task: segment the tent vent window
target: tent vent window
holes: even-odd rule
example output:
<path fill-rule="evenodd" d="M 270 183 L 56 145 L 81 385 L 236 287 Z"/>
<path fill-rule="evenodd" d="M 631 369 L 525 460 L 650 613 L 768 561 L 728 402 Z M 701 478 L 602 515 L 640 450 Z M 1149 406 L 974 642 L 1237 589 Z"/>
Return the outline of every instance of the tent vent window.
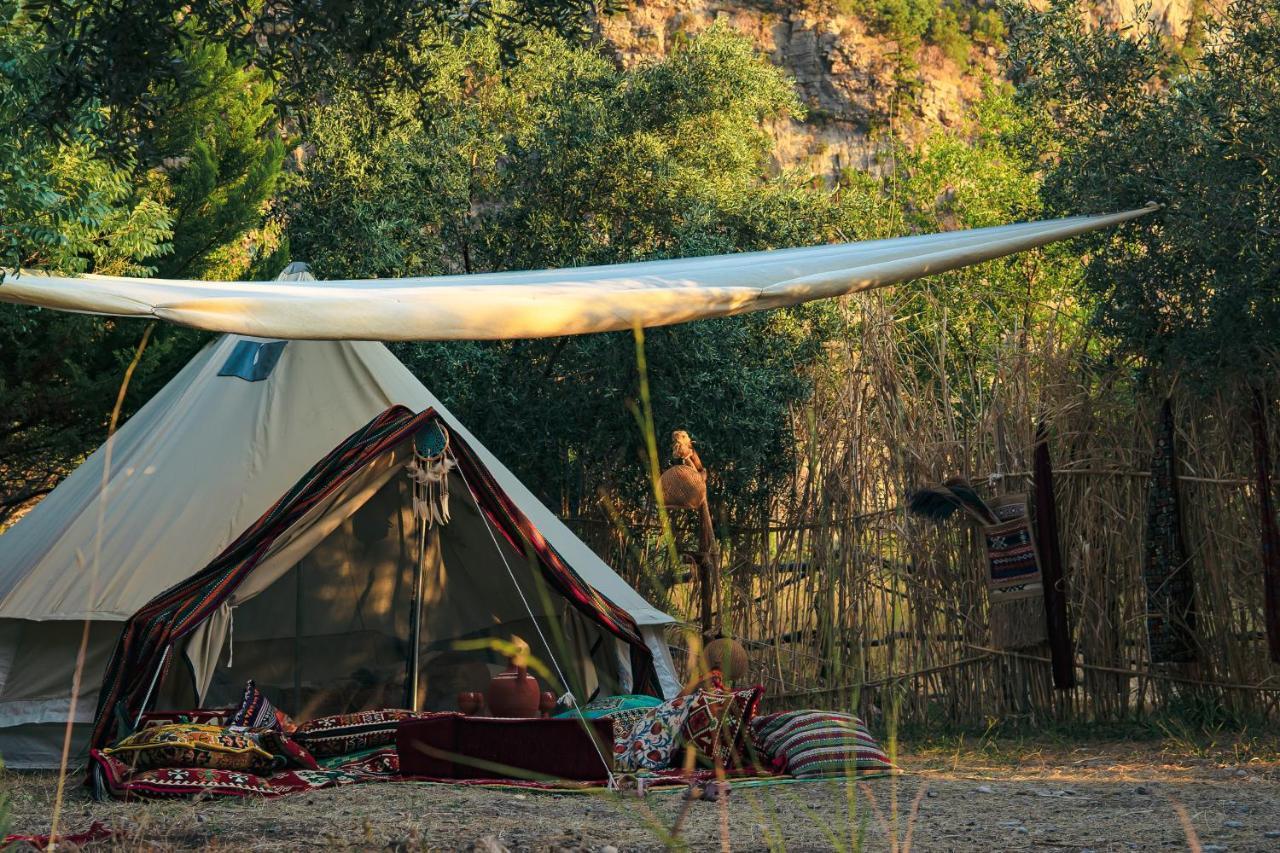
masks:
<path fill-rule="evenodd" d="M 219 371 L 218 376 L 234 376 L 250 382 L 254 382 L 267 379 L 276 365 L 287 342 L 283 341 L 257 342 L 243 340 L 238 342 L 222 367 Z"/>

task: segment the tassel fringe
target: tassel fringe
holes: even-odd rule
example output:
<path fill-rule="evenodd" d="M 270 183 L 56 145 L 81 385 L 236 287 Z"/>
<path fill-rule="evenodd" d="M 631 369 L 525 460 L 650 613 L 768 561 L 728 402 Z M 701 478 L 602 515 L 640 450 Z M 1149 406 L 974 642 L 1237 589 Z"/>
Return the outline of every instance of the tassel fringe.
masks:
<path fill-rule="evenodd" d="M 405 470 L 413 484 L 412 508 L 415 518 L 426 522 L 427 528 L 447 524 L 450 520 L 449 493 L 449 473 L 456 466 L 443 450 L 436 456 L 423 456 L 415 448 L 414 457 Z"/>

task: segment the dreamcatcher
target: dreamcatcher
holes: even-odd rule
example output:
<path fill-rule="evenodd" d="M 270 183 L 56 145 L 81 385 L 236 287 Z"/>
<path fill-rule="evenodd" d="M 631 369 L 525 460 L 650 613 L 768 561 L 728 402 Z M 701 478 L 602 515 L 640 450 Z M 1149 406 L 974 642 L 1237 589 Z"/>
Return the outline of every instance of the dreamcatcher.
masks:
<path fill-rule="evenodd" d="M 427 527 L 446 524 L 450 521 L 448 476 L 455 463 L 448 458 L 449 434 L 441 423 L 435 422 L 426 426 L 416 434 L 413 442 L 414 458 L 407 467 L 407 473 L 413 484 L 413 494 L 412 505 L 415 518 L 425 522 Z"/>

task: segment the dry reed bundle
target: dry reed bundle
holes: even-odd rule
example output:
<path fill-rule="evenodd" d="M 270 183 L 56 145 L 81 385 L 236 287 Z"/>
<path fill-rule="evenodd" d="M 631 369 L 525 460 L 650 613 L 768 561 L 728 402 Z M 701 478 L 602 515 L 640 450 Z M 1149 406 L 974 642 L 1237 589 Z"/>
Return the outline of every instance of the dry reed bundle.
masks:
<path fill-rule="evenodd" d="M 1033 312 L 991 352 L 956 354 L 945 322 L 904 330 L 893 295 L 876 294 L 847 303 L 856 340 L 831 352 L 809 406 L 794 414 L 799 445 L 794 472 L 756 523 L 720 527 L 724 556 L 717 621 L 752 649 L 753 672 L 781 704 L 860 706 L 869 715 L 890 714 L 899 720 L 983 725 L 992 720 L 1115 720 L 1187 707 L 1220 707 L 1236 717 L 1275 716 L 1280 700 L 1280 666 L 1267 661 L 1248 425 L 1235 398 L 1193 399 L 1173 391 L 1178 417 L 1185 533 L 1195 576 L 1201 659 L 1194 664 L 1152 665 L 1148 657 L 1142 557 L 1148 472 L 1160 400 L 1127 378 L 1090 366 L 1091 338 L 1057 310 Z M 1029 491 L 1036 427 L 1042 419 L 1049 428 L 1077 677 L 1073 690 L 1053 690 L 1048 647 L 1009 652 L 991 648 L 983 549 L 972 526 L 931 524 L 906 515 L 903 496 L 913 487 L 961 474 L 988 496 Z M 650 587 L 655 548 L 644 518 L 630 524 L 579 525 L 581 532 L 644 590 Z M 702 594 L 687 578 L 666 577 L 670 606 L 690 618 Z"/>

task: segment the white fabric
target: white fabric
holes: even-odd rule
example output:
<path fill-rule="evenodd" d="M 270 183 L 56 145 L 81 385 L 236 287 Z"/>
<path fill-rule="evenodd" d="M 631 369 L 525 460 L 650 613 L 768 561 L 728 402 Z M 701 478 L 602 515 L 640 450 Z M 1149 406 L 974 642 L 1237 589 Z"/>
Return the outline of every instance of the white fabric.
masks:
<path fill-rule="evenodd" d="M 88 276 L 70 278 L 24 273 L 8 275 L 0 286 L 0 300 L 72 311 L 155 318 L 207 330 L 290 339 L 415 340 L 530 338 L 656 326 L 794 305 L 816 299 L 872 289 L 993 259 L 1136 218 L 1155 209 L 1155 205 L 1125 212 L 838 245 L 568 269 L 395 279 L 307 282 L 210 282 Z"/>
<path fill-rule="evenodd" d="M 617 668 L 619 683 L 619 693 L 624 694 L 632 694 L 634 687 L 634 677 L 631 662 L 631 646 L 620 638 L 614 638 L 612 643 L 613 653 Z"/>
<path fill-rule="evenodd" d="M 300 340 L 288 343 L 268 378 L 255 382 L 217 374 L 241 338 L 226 336 L 211 343 L 116 433 L 105 494 L 103 488 L 104 448 L 100 448 L 0 540 L 0 756 L 20 756 L 24 767 L 56 764 L 67 707 L 84 618 L 93 622 L 77 717 L 82 723 L 92 716 L 103 669 L 119 634 L 119 623 L 160 592 L 197 572 L 260 516 L 316 462 L 341 441 L 390 405 L 401 404 L 415 411 L 435 407 L 453 433 L 468 443 L 502 488 L 581 577 L 632 615 L 639 625 L 663 625 L 673 620 L 646 602 L 545 507 L 380 343 Z M 192 649 L 203 676 L 222 650 L 223 620 L 214 620 L 205 647 Z"/>
<path fill-rule="evenodd" d="M 229 616 L 230 610 L 251 600 L 274 583 L 315 549 L 346 520 L 369 501 L 404 465 L 411 452 L 410 447 L 402 446 L 376 460 L 323 500 L 277 539 L 251 574 L 237 587 L 223 606 Z M 193 631 L 185 652 L 194 675 L 196 695 L 204 700 L 216 664 L 232 625 L 231 618 L 211 618 Z"/>
<path fill-rule="evenodd" d="M 399 403 L 418 411 L 434 406 L 452 430 L 468 443 L 507 494 L 581 577 L 643 624 L 663 624 L 673 620 L 650 605 L 570 531 L 437 400 L 382 344 L 368 342 L 289 342 L 269 378 L 256 382 L 216 375 L 239 339 L 230 335 L 211 343 L 116 434 L 100 531 L 98 521 L 105 453 L 100 447 L 29 514 L 0 537 L 0 617 L 32 620 L 125 619 L 159 592 L 199 570 L 254 521 L 328 451 L 388 406 Z"/>
<path fill-rule="evenodd" d="M 672 658 L 670 646 L 666 641 L 661 626 L 650 625 L 641 627 L 641 634 L 652 656 L 661 691 L 665 699 L 671 699 L 680 694 L 682 686 Z"/>

